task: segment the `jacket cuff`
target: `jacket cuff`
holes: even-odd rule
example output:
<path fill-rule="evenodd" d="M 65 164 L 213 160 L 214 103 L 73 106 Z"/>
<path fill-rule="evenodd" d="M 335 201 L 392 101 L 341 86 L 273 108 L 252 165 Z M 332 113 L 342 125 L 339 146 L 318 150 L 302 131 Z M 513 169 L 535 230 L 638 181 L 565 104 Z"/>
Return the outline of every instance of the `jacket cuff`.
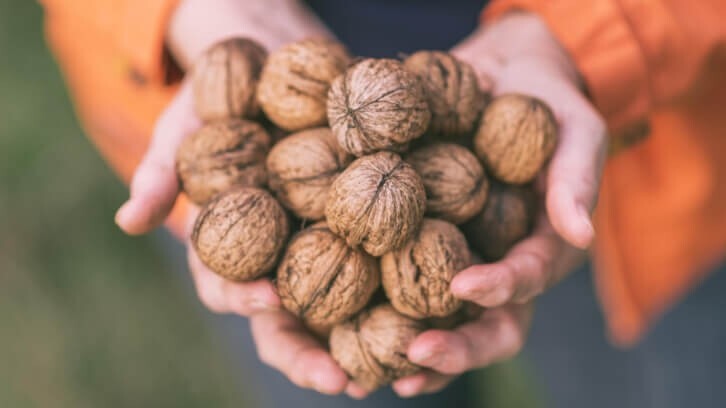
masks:
<path fill-rule="evenodd" d="M 595 105 L 608 122 L 611 129 L 621 130 L 641 121 L 650 109 L 652 103 L 652 99 L 647 79 L 648 74 L 645 56 L 627 20 L 623 15 L 616 0 L 598 1 L 566 0 L 493 0 L 482 14 L 482 22 L 490 22 L 511 11 L 520 10 L 531 12 L 540 16 L 563 46 L 569 52 L 585 82 Z"/>

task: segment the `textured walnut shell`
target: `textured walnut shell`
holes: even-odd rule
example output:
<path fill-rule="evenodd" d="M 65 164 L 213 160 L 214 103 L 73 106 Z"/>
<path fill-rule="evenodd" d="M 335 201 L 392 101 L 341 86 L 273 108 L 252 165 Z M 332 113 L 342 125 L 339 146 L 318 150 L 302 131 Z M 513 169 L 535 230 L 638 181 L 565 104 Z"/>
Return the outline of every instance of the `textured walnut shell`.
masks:
<path fill-rule="evenodd" d="M 266 184 L 265 157 L 270 148 L 271 138 L 262 127 L 254 122 L 238 119 L 208 123 L 193 134 L 183 140 L 177 151 L 176 160 L 176 169 L 183 189 L 192 202 L 202 205 L 218 193 L 228 190 L 235 186 L 246 186 L 257 187 Z"/>
<path fill-rule="evenodd" d="M 293 134 L 282 140 L 271 149 L 266 161 L 270 188 L 283 205 L 290 210 L 298 217 L 305 219 L 318 220 L 324 218 L 324 211 L 329 189 L 333 182 L 349 163 L 353 157 L 341 150 L 329 128 L 315 128 Z"/>
<path fill-rule="evenodd" d="M 428 133 L 446 138 L 455 138 L 472 133 L 488 97 L 482 90 L 479 85 L 476 72 L 469 64 L 459 60 L 447 53 L 439 51 L 420 51 L 411 55 L 403 61 L 407 69 L 420 77 L 426 90 L 427 98 L 432 115 Z"/>
<path fill-rule="evenodd" d="M 554 151 L 557 141 L 557 125 L 552 112 L 545 103 L 535 98 L 518 94 L 506 94 L 495 98 L 485 110 L 478 130 L 474 139 L 475 152 L 495 177 L 507 183 L 520 184 L 531 181 L 537 174 Z"/>
<path fill-rule="evenodd" d="M 474 154 L 462 146 L 447 143 L 429 145 L 416 150 L 409 154 L 406 159 L 421 177 L 425 188 L 427 200 L 426 211 L 430 216 L 443 219 L 456 224 L 461 224 L 477 214 L 483 207 L 487 197 L 489 182 L 482 166 Z"/>
<path fill-rule="evenodd" d="M 387 304 L 383 304 L 362 312 L 350 321 L 334 327 L 330 336 L 330 350 L 333 357 L 354 382 L 368 391 L 372 391 L 397 379 L 415 374 L 420 371 L 420 367 L 407 360 L 406 355 L 409 344 L 425 329 L 424 324 L 399 314 L 394 308 Z"/>
<path fill-rule="evenodd" d="M 447 316 L 441 317 L 434 317 L 426 319 L 427 326 L 432 329 L 445 330 L 452 330 L 466 323 L 478 319 L 484 310 L 484 308 L 474 303 L 468 302 L 463 302 L 462 306 L 453 313 Z"/>
<path fill-rule="evenodd" d="M 325 39 L 308 39 L 284 46 L 270 55 L 261 75 L 257 93 L 258 100 L 263 110 L 270 120 L 282 128 L 293 131 L 327 124 L 326 102 L 330 83 L 344 72 L 351 59 L 344 47 L 337 42 Z"/>
<path fill-rule="evenodd" d="M 535 202 L 535 195 L 529 186 L 509 186 L 498 183 L 492 183 L 487 201 L 483 210 L 463 226 L 463 230 L 472 248 L 487 262 L 497 261 L 504 257 L 511 247 L 529 234 L 533 226 L 536 207 Z"/>
<path fill-rule="evenodd" d="M 347 70 L 345 74 L 335 79 L 328 94 L 328 117 L 330 125 L 340 144 L 345 150 L 357 156 L 368 154 L 382 150 L 401 152 L 407 149 L 409 142 L 421 136 L 427 129 L 431 116 L 423 86 L 419 78 L 406 70 L 400 62 L 390 59 L 364 59 Z"/>
<path fill-rule="evenodd" d="M 244 38 L 233 38 L 218 43 L 207 50 L 194 65 L 192 72 L 192 83 L 196 112 L 201 119 L 208 121 L 228 118 L 251 117 L 257 116 L 259 112 L 259 107 L 255 96 L 257 85 L 267 54 L 264 48 L 255 41 Z"/>
<path fill-rule="evenodd" d="M 270 194 L 262 189 L 247 187 L 237 189 L 218 195 L 204 207 L 198 216 L 193 229 L 191 240 L 200 260 L 213 271 L 228 279 L 240 281 L 253 280 L 269 272 L 275 264 L 287 240 L 289 232 L 288 220 L 284 210 Z"/>
<path fill-rule="evenodd" d="M 457 273 L 471 265 L 471 257 L 466 239 L 456 226 L 443 220 L 425 218 L 418 234 L 400 249 L 385 254 L 381 259 L 382 282 L 386 295 L 395 309 L 402 314 L 418 319 L 447 316 L 455 312 L 462 304 L 450 291 L 450 282 Z"/>
<path fill-rule="evenodd" d="M 352 247 L 361 247 L 372 256 L 380 256 L 387 252 L 399 248 L 415 235 L 418 230 L 425 211 L 426 203 L 425 191 L 421 179 L 411 166 L 394 153 L 386 152 L 379 152 L 356 160 L 334 181 L 329 192 L 325 210 L 326 218 L 329 228 L 344 239 Z"/>
<path fill-rule="evenodd" d="M 348 247 L 344 241 L 329 230 L 324 223 L 318 223 L 298 233 L 290 243 L 277 270 L 277 287 L 282 303 L 286 309 L 302 319 L 307 324 L 315 328 L 329 327 L 348 319 L 364 307 L 380 284 L 380 274 L 377 260 L 364 252 Z"/>

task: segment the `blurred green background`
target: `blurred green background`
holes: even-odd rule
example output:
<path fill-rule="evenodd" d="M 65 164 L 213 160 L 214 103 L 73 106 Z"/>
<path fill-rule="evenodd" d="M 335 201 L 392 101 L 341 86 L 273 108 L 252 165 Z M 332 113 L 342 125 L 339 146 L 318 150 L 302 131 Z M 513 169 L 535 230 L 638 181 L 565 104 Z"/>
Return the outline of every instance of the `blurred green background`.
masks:
<path fill-rule="evenodd" d="M 244 373 L 229 364 L 220 334 L 212 330 L 209 314 L 200 307 L 185 283 L 164 259 L 153 237 L 127 238 L 113 224 L 114 210 L 126 198 L 126 190 L 100 159 L 79 128 L 59 73 L 45 46 L 42 30 L 42 10 L 36 2 L 25 0 L 0 0 L 0 157 L 0 407 L 231 407 L 250 406 L 242 386 Z M 476 382 L 483 397 L 482 406 L 533 407 L 531 394 L 522 374 L 521 364 L 515 362 L 479 373 Z"/>

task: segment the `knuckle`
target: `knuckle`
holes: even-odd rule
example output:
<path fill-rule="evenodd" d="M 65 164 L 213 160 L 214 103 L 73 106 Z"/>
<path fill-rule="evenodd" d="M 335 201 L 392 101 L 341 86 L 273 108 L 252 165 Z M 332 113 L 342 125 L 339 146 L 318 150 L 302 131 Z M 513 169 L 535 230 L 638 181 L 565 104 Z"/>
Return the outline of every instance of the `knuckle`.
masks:
<path fill-rule="evenodd" d="M 224 313 L 226 310 L 219 288 L 214 285 L 208 283 L 198 282 L 197 285 L 197 294 L 200 301 L 206 308 L 215 313 Z"/>

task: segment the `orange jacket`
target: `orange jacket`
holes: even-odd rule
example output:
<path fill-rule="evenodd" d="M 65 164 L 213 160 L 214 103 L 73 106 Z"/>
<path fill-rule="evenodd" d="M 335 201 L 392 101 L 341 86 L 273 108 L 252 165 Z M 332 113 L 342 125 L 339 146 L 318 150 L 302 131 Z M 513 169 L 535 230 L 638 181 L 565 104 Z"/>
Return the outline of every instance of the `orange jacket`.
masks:
<path fill-rule="evenodd" d="M 698 282 L 723 257 L 726 247 L 726 111 L 726 4 L 721 0 L 493 0 L 482 16 L 487 21 L 515 8 L 533 11 L 542 16 L 575 60 L 588 85 L 594 103 L 605 116 L 613 130 L 650 129 L 646 138 L 612 156 L 606 167 L 596 218 L 595 272 L 597 289 L 604 307 L 613 340 L 623 345 L 635 342 L 653 320 Z M 169 60 L 163 48 L 165 25 L 176 0 L 43 0 L 46 10 L 46 30 L 49 43 L 58 60 L 87 133 L 120 176 L 127 182 L 146 148 L 155 118 L 175 93 L 177 83 L 168 79 Z M 168 225 L 180 234 L 185 201 L 180 198 Z M 629 140 L 615 137 L 615 145 Z"/>

